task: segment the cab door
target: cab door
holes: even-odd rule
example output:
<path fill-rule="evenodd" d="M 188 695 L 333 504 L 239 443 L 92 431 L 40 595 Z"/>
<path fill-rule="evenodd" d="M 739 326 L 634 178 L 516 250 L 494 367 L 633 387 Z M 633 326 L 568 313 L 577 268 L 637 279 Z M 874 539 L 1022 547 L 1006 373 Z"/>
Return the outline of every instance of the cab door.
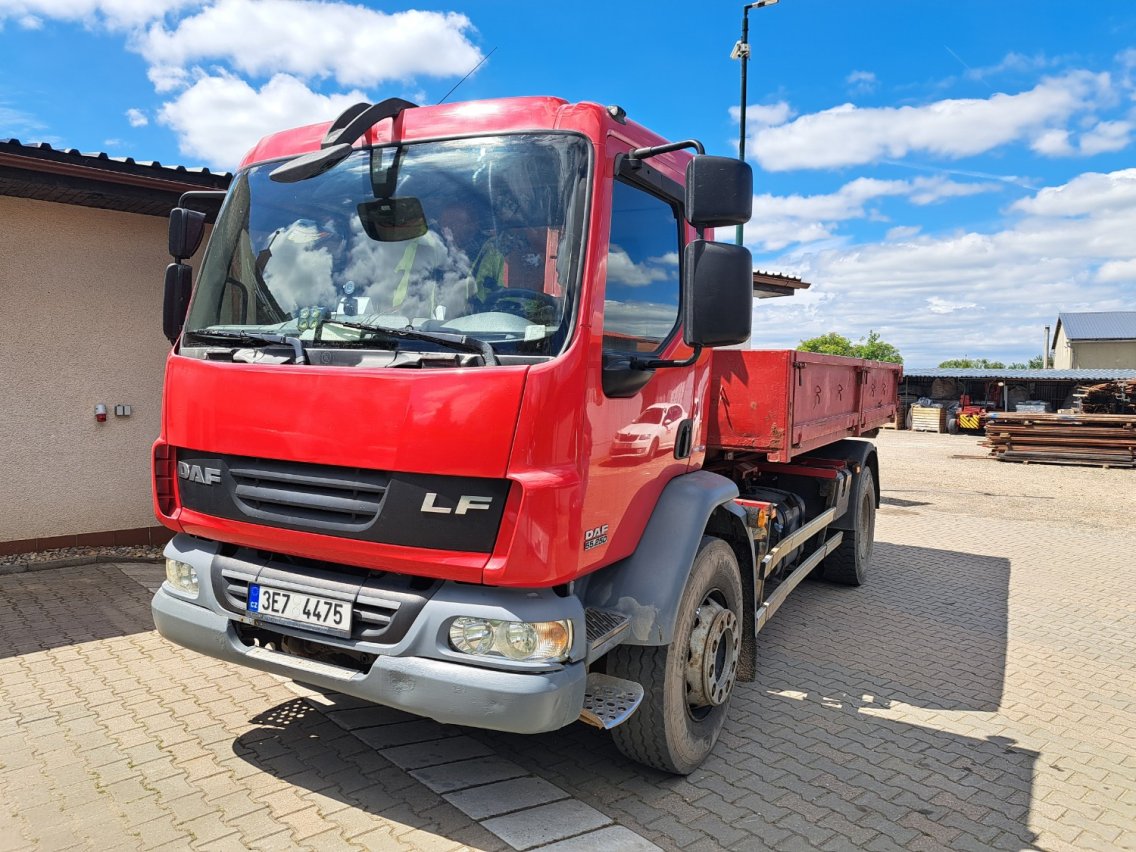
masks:
<path fill-rule="evenodd" d="M 604 374 L 595 377 L 598 388 L 590 394 L 584 417 L 592 449 L 582 515 L 586 539 L 585 565 L 608 564 L 633 552 L 666 481 L 686 471 L 690 462 L 690 423 L 693 417 L 695 367 L 624 371 L 612 381 L 613 375 L 636 359 L 685 359 L 693 353 L 680 339 L 681 252 L 690 233 L 682 212 L 682 177 L 677 158 L 659 157 L 641 165 L 634 175 L 618 165 L 630 147 L 623 139 L 608 137 L 609 168 L 613 168 L 609 233 L 595 236 L 607 239 L 606 274 L 603 284 L 602 339 Z"/>

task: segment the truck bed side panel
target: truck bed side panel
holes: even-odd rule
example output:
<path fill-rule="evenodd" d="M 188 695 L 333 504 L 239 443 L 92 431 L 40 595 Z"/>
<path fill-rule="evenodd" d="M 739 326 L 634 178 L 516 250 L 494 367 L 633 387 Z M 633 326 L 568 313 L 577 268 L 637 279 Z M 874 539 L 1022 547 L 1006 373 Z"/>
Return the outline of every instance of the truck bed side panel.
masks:
<path fill-rule="evenodd" d="M 898 383 L 901 370 L 900 365 L 790 350 L 720 350 L 713 352 L 711 394 L 708 416 L 708 447 L 765 453 L 771 461 L 783 462 L 805 452 L 879 427 L 895 418 Z"/>

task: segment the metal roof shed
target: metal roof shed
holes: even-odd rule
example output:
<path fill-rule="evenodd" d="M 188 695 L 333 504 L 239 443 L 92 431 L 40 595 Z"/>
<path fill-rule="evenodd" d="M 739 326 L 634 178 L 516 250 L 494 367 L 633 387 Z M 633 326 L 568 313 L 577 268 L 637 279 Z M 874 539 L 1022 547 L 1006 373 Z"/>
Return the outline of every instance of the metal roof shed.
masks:
<path fill-rule="evenodd" d="M 1058 368 L 1136 368 L 1136 311 L 1114 311 L 1107 312 L 1060 313 L 1054 334 L 1054 366 Z"/>

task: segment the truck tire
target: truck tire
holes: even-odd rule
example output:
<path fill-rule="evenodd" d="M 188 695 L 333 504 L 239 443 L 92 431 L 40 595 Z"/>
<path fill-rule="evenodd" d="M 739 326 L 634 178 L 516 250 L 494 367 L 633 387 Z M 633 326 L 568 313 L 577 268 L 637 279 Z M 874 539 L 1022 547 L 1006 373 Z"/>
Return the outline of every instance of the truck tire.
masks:
<path fill-rule="evenodd" d="M 865 582 L 873 550 L 876 508 L 876 500 L 872 468 L 865 465 L 858 476 L 856 491 L 849 506 L 856 511 L 856 528 L 852 531 L 845 531 L 841 545 L 823 561 L 824 580 L 846 585 L 859 586 Z"/>
<path fill-rule="evenodd" d="M 607 673 L 641 683 L 646 693 L 640 707 L 627 721 L 612 730 L 615 745 L 627 758 L 680 776 L 693 772 L 712 750 L 723 726 L 741 658 L 742 592 L 739 567 L 733 549 L 722 539 L 706 536 L 702 540 L 679 604 L 672 644 L 665 646 L 619 646 L 607 656 Z"/>

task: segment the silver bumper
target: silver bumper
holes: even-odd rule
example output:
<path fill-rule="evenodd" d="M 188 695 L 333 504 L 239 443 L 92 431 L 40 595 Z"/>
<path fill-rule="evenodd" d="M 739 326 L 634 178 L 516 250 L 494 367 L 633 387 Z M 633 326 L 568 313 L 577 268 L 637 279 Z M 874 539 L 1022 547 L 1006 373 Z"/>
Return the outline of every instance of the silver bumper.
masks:
<path fill-rule="evenodd" d="M 164 584 L 152 600 L 152 614 L 159 633 L 170 640 L 202 654 L 279 675 L 443 722 L 520 733 L 534 733 L 558 729 L 578 719 L 584 702 L 585 682 L 583 611 L 578 599 L 526 591 L 446 584 L 427 602 L 404 638 L 392 646 L 332 639 L 277 625 L 263 625 L 286 634 L 377 655 L 366 672 L 288 654 L 244 642 L 238 634 L 237 624 L 254 622 L 225 609 L 217 600 L 209 576 L 216 545 L 186 536 L 177 536 L 167 548 L 167 555 L 193 565 L 200 579 L 200 596 L 193 601 Z M 462 662 L 445 640 L 446 626 L 455 614 L 532 621 L 571 617 L 577 629 L 571 662 L 554 666 L 523 664 L 524 670 L 483 667 Z"/>

